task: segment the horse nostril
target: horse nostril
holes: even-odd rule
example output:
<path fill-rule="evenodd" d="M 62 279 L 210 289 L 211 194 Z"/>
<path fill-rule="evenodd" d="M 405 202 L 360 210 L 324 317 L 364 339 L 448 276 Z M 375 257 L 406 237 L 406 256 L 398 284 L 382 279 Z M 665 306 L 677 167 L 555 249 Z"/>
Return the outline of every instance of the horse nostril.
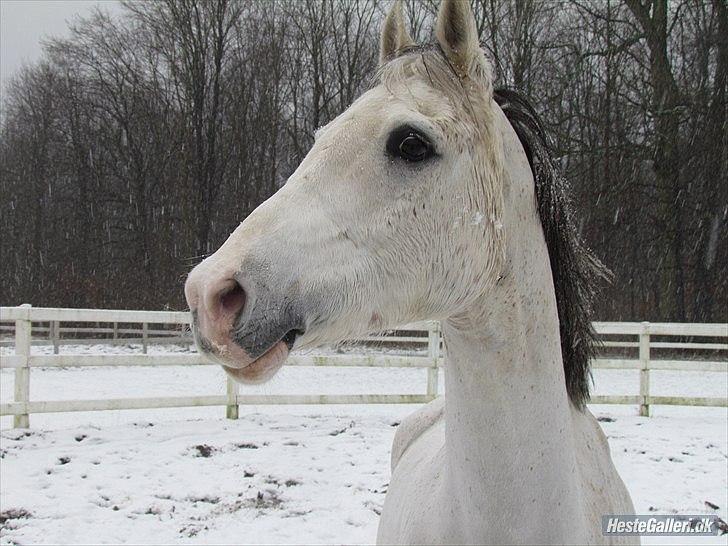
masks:
<path fill-rule="evenodd" d="M 220 294 L 220 303 L 223 311 L 227 314 L 238 314 L 244 307 L 246 300 L 246 294 L 242 287 L 236 281 L 231 281 L 231 286 L 225 291 Z"/>

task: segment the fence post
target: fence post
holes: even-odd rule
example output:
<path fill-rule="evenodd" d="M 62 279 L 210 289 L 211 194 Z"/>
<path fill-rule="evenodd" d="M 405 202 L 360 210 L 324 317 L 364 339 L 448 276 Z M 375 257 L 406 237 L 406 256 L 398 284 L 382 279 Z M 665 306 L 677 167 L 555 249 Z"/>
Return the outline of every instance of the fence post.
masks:
<path fill-rule="evenodd" d="M 113 338 L 114 340 L 118 339 L 118 322 L 113 322 Z"/>
<path fill-rule="evenodd" d="M 226 419 L 239 419 L 239 407 L 237 403 L 237 397 L 239 390 L 239 384 L 233 380 L 230 376 L 227 376 L 227 389 L 228 403 L 226 407 Z"/>
<path fill-rule="evenodd" d="M 15 369 L 14 390 L 14 401 L 21 404 L 24 412 L 18 415 L 14 415 L 14 428 L 29 428 L 29 415 L 27 412 L 27 404 L 29 400 L 29 388 L 30 374 L 29 360 L 31 344 L 32 328 L 32 323 L 30 319 L 31 304 L 24 304 L 19 307 L 28 310 L 24 318 L 15 321 L 15 354 L 21 357 L 23 361 L 22 366 Z"/>
<path fill-rule="evenodd" d="M 650 322 L 642 322 L 642 329 L 639 338 L 640 381 L 640 395 L 641 401 L 639 414 L 646 417 L 650 417 L 650 395 L 649 391 L 650 387 Z"/>
<path fill-rule="evenodd" d="M 440 345 L 441 341 L 440 332 L 440 323 L 436 322 L 428 328 L 428 356 L 433 360 L 433 364 L 427 370 L 427 395 L 433 399 L 437 397 L 438 391 L 438 387 L 439 369 L 438 364 L 440 356 Z"/>
<path fill-rule="evenodd" d="M 59 321 L 51 321 L 49 325 L 51 327 L 49 328 L 53 347 L 53 354 L 59 354 L 60 325 Z"/>
<path fill-rule="evenodd" d="M 142 345 L 143 353 L 147 355 L 148 345 L 148 325 L 145 321 L 143 324 L 142 322 Z"/>

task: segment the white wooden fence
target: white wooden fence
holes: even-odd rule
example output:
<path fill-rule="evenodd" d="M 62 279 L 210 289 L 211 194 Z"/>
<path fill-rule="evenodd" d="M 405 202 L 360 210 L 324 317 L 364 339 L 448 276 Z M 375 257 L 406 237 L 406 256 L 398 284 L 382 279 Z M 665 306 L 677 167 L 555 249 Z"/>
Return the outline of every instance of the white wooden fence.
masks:
<path fill-rule="evenodd" d="M 240 405 L 289 404 L 345 404 L 426 403 L 438 395 L 438 367 L 442 364 L 440 328 L 438 322 L 427 322 L 401 327 L 394 333 L 368 337 L 363 342 L 395 343 L 415 349 L 404 355 L 374 354 L 291 355 L 285 365 L 313 366 L 415 367 L 427 369 L 427 389 L 421 394 L 295 395 L 247 395 L 239 393 L 237 384 L 228 378 L 225 394 L 194 396 L 44 401 L 30 401 L 30 372 L 32 368 L 103 366 L 175 366 L 212 365 L 199 354 L 146 354 L 147 344 L 151 342 L 190 342 L 189 335 L 183 332 L 189 327 L 190 315 L 185 312 L 82 309 L 34 308 L 27 304 L 17 307 L 0 307 L 0 323 L 15 323 L 6 333 L 14 332 L 15 354 L 0 355 L 0 368 L 14 368 L 14 401 L 0 403 L 0 416 L 14 415 L 14 427 L 28 428 L 30 414 L 81 411 L 207 406 L 226 406 L 227 418 L 237 419 Z M 651 396 L 650 391 L 650 370 L 667 370 L 728 372 L 728 324 L 636 323 L 614 323 L 596 322 L 595 329 L 604 339 L 605 351 L 623 353 L 599 358 L 593 363 L 595 368 L 640 370 L 640 393 L 635 395 L 593 396 L 591 402 L 597 404 L 632 404 L 640 406 L 640 414 L 648 417 L 651 405 L 728 406 L 728 398 Z M 110 332 L 117 341 L 143 343 L 144 354 L 94 355 L 58 354 L 60 344 L 108 343 Z M 138 333 L 138 338 L 119 338 L 119 327 L 61 328 L 62 323 L 87 324 L 142 324 L 141 329 L 122 329 L 121 334 Z M 54 344 L 54 354 L 30 354 L 34 331 L 46 334 L 43 342 Z M 86 333 L 90 338 L 61 337 L 62 332 L 71 334 Z M 667 353 L 667 358 L 654 359 L 651 354 L 653 350 Z M 670 337 L 689 338 L 670 342 Z M 157 337 L 148 337 L 153 331 Z"/>

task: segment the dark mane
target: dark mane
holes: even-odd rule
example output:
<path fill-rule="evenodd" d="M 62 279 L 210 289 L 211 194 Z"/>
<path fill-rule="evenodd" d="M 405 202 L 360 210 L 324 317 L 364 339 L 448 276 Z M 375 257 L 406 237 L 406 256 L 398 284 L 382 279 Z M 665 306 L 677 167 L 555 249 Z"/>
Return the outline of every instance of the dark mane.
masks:
<path fill-rule="evenodd" d="M 525 151 L 535 179 L 537 206 L 547 245 L 554 284 L 560 327 L 561 347 L 568 395 L 576 407 L 583 408 L 589 399 L 590 362 L 599 343 L 592 326 L 592 304 L 602 280 L 609 278 L 610 273 L 592 253 L 579 235 L 574 218 L 574 209 L 570 196 L 570 189 L 554 155 L 542 123 L 532 106 L 522 95 L 511 89 L 497 89 L 494 93 L 494 99 L 501 108 L 515 131 Z"/>

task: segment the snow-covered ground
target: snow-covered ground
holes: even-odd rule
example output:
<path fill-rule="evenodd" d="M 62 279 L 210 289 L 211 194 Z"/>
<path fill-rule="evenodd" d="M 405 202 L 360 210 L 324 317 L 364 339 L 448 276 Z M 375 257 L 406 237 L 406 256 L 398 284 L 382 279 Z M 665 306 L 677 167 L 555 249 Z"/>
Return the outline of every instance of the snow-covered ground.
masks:
<path fill-rule="evenodd" d="M 397 424 L 414 406 L 328 406 L 241 407 L 241 419 L 234 421 L 223 419 L 224 407 L 81 413 L 31 416 L 31 431 L 11 430 L 12 422 L 3 417 L 0 449 L 0 544 L 67 543 L 370 543 L 375 539 L 377 522 L 389 478 L 389 450 Z M 728 521 L 728 414 L 725 409 L 657 407 L 652 418 L 639 417 L 635 406 L 592 406 L 609 439 L 615 461 L 640 513 L 716 514 Z M 98 368 L 32 371 L 31 399 L 41 400 L 223 393 L 225 375 L 216 367 L 173 367 L 165 368 Z M 290 368 L 285 368 L 271 383 L 242 391 L 254 393 L 424 393 L 424 370 L 355 368 Z M 725 373 L 653 372 L 651 388 L 657 395 L 727 396 L 728 378 Z M 601 394 L 635 394 L 639 383 L 638 372 L 596 370 L 595 392 Z M 4 402 L 12 399 L 13 371 L 0 372 L 0 396 Z M 65 347 L 64 352 L 135 351 L 139 348 Z M 693 539 L 691 543 L 728 544 L 728 536 Z M 686 543 L 686 539 L 646 538 L 643 543 Z M 184 349 L 154 348 L 166 352 Z"/>

